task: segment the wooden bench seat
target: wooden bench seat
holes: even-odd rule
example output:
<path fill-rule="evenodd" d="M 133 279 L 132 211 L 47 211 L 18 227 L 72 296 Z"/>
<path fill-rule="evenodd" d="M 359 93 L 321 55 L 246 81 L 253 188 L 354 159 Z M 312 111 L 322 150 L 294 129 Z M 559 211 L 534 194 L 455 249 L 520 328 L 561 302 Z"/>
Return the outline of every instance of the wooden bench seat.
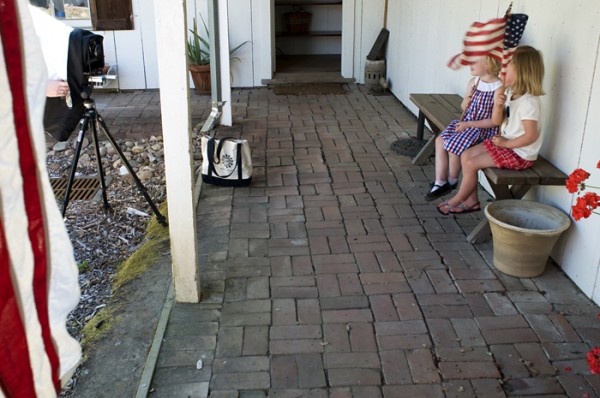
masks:
<path fill-rule="evenodd" d="M 540 156 L 531 168 L 521 171 L 505 169 L 489 168 L 482 170 L 497 200 L 506 199 L 520 199 L 533 187 L 537 185 L 556 186 L 564 185 L 568 176 L 547 160 Z M 432 130 L 432 136 L 411 162 L 416 165 L 421 164 L 435 151 L 435 139 L 440 132 L 444 130 L 452 120 L 459 119 L 462 113 L 461 107 L 462 97 L 454 94 L 410 94 L 410 100 L 419 108 L 417 131 L 417 138 L 423 139 L 425 120 L 427 120 Z M 490 233 L 489 225 L 487 219 L 482 214 L 483 218 L 467 238 L 469 242 L 473 243 L 488 238 Z"/>
<path fill-rule="evenodd" d="M 449 125 L 452 120 L 459 119 L 462 114 L 461 103 L 463 98 L 455 94 L 416 94 L 410 94 L 409 99 L 419 108 L 417 130 L 416 138 L 423 140 L 425 125 L 425 120 L 427 120 L 432 131 L 432 135 L 417 155 L 413 158 L 412 163 L 416 165 L 422 164 L 435 151 L 435 137 Z"/>

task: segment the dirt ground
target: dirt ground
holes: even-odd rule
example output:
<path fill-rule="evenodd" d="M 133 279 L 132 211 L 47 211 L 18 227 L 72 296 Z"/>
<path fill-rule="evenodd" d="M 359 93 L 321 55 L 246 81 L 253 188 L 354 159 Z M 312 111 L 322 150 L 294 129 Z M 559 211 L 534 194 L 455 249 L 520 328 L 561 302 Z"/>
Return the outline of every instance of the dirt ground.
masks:
<path fill-rule="evenodd" d="M 84 355 L 88 358 L 83 364 L 78 378 L 69 395 L 75 397 L 96 398 L 135 397 L 139 382 L 169 288 L 171 272 L 171 258 L 168 253 L 159 258 L 142 276 L 122 286 L 110 300 L 109 305 L 115 308 L 113 324 L 93 347 L 84 348 Z"/>

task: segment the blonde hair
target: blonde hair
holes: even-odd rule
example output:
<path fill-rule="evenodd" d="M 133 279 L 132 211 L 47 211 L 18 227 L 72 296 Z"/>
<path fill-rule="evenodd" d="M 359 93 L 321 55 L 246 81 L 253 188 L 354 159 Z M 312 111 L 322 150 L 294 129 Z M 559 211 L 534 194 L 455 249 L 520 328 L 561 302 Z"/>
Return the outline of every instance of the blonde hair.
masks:
<path fill-rule="evenodd" d="M 516 73 L 515 80 L 511 87 L 513 93 L 521 95 L 527 93 L 535 96 L 539 96 L 544 94 L 543 88 L 544 66 L 542 55 L 540 51 L 530 46 L 525 45 L 517 47 L 511 62 Z"/>
<path fill-rule="evenodd" d="M 487 73 L 491 75 L 496 76 L 500 73 L 501 67 L 501 63 L 498 59 L 488 55 L 485 60 L 485 65 Z"/>

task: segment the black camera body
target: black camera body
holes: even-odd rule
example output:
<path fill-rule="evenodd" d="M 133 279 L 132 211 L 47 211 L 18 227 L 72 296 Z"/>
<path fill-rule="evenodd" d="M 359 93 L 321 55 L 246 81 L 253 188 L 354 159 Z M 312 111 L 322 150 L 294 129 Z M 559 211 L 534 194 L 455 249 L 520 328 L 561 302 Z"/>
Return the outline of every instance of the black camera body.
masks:
<path fill-rule="evenodd" d="M 88 80 L 90 76 L 101 75 L 105 65 L 104 60 L 103 36 L 81 29 L 74 29 L 71 33 L 69 39 L 67 66 L 67 80 L 69 87 L 71 102 L 70 107 L 64 97 L 47 97 L 44 115 L 44 126 L 46 131 L 58 141 L 66 141 L 75 129 L 83 115 L 85 108 L 83 104 L 84 100 L 89 98 L 92 88 Z"/>
<path fill-rule="evenodd" d="M 100 74 L 105 64 L 104 59 L 103 36 L 99 35 L 83 30 L 81 38 L 82 54 L 83 58 L 84 72 L 90 75 L 95 75 Z"/>

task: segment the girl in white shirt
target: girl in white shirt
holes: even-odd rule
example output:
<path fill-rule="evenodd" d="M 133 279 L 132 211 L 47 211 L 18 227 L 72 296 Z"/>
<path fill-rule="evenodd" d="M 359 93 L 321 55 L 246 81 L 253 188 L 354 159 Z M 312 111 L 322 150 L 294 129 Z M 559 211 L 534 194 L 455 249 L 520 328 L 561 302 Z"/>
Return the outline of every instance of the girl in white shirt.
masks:
<path fill-rule="evenodd" d="M 541 128 L 541 102 L 539 96 L 543 95 L 542 83 L 544 74 L 544 66 L 541 52 L 530 46 L 521 46 L 516 49 L 513 58 L 506 71 L 505 84 L 509 88 L 508 95 L 499 92 L 494 101 L 494 106 L 503 107 L 507 104 L 505 116 L 495 111 L 492 118 L 497 117 L 504 118 L 500 129 L 501 135 L 496 136 L 466 150 L 461 156 L 461 163 L 463 171 L 463 177 L 459 190 L 455 196 L 447 201 L 440 203 L 437 207 L 439 212 L 445 215 L 452 214 L 461 214 L 482 210 L 477 195 L 477 187 L 478 183 L 477 174 L 479 170 L 489 167 L 507 168 L 519 170 L 531 167 L 536 159 L 542 143 Z"/>

